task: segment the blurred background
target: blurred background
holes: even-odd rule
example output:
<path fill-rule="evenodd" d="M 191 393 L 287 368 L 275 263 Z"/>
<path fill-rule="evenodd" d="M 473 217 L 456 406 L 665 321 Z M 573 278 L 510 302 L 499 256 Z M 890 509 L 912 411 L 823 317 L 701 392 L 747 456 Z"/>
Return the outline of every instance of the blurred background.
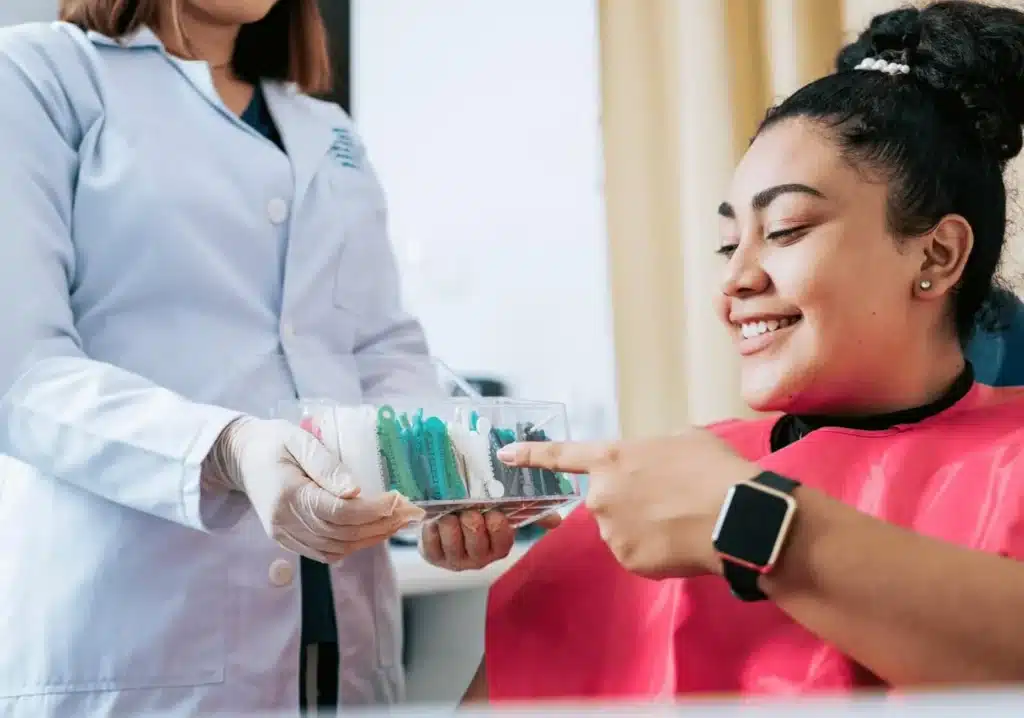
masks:
<path fill-rule="evenodd" d="M 337 84 L 332 98 L 354 115 L 389 198 L 393 242 L 403 270 L 407 301 L 423 321 L 436 356 L 489 391 L 567 402 L 573 434 L 579 438 L 646 434 L 745 413 L 737 393 L 734 359 L 708 301 L 718 278 L 715 210 L 734 165 L 768 105 L 830 69 L 837 50 L 877 13 L 903 3 L 893 0 L 582 0 L 320 0 L 331 34 Z M 1 0 L 0 24 L 55 18 L 57 0 Z M 1014 238 L 1016 254 L 1024 253 L 1024 240 Z"/>
<path fill-rule="evenodd" d="M 436 356 L 492 393 L 567 402 L 573 434 L 580 438 L 647 434 L 746 413 L 738 397 L 734 356 L 709 304 L 719 278 L 716 210 L 733 167 L 768 105 L 829 70 L 837 50 L 876 14 L 902 3 L 891 0 L 335 0 L 320 0 L 331 36 L 337 83 L 331 98 L 353 114 L 389 198 L 392 238 L 404 275 L 406 299 L 423 321 Z M 413 549 L 396 549 L 396 563 L 407 604 L 410 700 L 453 700 L 462 692 L 481 653 L 485 588 L 507 563 L 478 574 L 441 574 L 420 563 Z M 55 19 L 57 0 L 0 0 L 0 24 Z M 1011 277 L 1024 268 L 1024 236 L 1015 236 Z"/>

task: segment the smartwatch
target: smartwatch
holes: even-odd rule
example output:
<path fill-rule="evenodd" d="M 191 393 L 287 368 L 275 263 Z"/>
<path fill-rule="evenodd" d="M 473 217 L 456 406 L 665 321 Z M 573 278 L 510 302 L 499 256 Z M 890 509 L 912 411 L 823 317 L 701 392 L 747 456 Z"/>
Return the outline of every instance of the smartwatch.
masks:
<path fill-rule="evenodd" d="M 791 494 L 800 486 L 798 482 L 766 470 L 748 481 L 739 483 L 730 488 L 717 519 L 712 536 L 713 547 L 723 561 L 724 575 L 735 597 L 744 601 L 759 601 L 767 598 L 758 585 L 758 577 L 771 571 L 778 560 L 797 508 L 796 500 Z"/>

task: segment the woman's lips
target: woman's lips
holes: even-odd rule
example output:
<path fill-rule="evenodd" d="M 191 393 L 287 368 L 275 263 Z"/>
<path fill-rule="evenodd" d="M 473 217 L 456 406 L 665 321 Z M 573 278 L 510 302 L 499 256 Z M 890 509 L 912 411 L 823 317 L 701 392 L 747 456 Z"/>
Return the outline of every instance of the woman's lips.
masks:
<path fill-rule="evenodd" d="M 741 356 L 748 356 L 758 353 L 788 337 L 800 323 L 802 316 L 791 316 L 747 321 L 741 322 L 738 328 L 737 346 Z"/>

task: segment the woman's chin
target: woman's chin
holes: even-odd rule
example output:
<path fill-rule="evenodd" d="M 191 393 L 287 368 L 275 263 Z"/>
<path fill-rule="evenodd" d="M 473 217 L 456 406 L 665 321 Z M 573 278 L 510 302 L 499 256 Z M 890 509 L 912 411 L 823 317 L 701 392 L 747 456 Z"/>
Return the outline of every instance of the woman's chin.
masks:
<path fill-rule="evenodd" d="M 795 399 L 799 392 L 795 382 L 787 381 L 785 376 L 765 376 L 758 371 L 758 375 L 748 376 L 745 372 L 741 379 L 741 396 L 745 403 L 753 410 L 757 412 L 786 412 L 793 406 Z"/>
<path fill-rule="evenodd" d="M 744 395 L 744 401 L 752 411 L 760 413 L 771 413 L 786 412 L 786 402 L 780 401 L 777 397 L 760 395 L 750 396 Z"/>

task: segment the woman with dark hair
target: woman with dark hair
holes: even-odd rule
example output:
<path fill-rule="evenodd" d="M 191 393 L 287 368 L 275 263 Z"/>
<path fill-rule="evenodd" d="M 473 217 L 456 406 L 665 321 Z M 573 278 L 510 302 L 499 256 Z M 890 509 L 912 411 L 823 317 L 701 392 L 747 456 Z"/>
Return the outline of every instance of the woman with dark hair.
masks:
<path fill-rule="evenodd" d="M 300 396 L 359 403 L 397 392 L 436 390 L 422 330 L 402 306 L 396 267 L 386 232 L 384 198 L 351 120 L 339 107 L 311 96 L 330 87 L 324 32 L 316 0 L 62 0 L 61 22 L 0 29 L 0 319 L 0 455 L 6 455 L 0 491 L 0 714 L 13 717 L 239 715 L 400 701 L 402 694 L 400 601 L 386 539 L 423 513 L 395 493 L 359 496 L 347 467 L 309 434 L 289 422 L 257 418 Z M 496 529 L 511 537 L 507 520 Z"/>
<path fill-rule="evenodd" d="M 485 660 L 466 698 L 499 700 L 593 697 L 644 699 L 692 694 L 788 694 L 989 683 L 1024 679 L 1024 427 L 1024 391 L 977 384 L 961 348 L 990 296 L 1006 233 L 1005 165 L 1021 151 L 1024 116 L 1024 13 L 970 2 L 944 2 L 882 14 L 838 57 L 836 73 L 811 83 L 770 111 L 737 169 L 720 213 L 724 278 L 716 304 L 741 356 L 743 397 L 756 410 L 782 413 L 770 418 L 730 421 L 667 438 L 606 444 L 525 445 L 508 449 L 507 462 L 590 474 L 588 502 L 536 546 L 490 592 Z"/>

